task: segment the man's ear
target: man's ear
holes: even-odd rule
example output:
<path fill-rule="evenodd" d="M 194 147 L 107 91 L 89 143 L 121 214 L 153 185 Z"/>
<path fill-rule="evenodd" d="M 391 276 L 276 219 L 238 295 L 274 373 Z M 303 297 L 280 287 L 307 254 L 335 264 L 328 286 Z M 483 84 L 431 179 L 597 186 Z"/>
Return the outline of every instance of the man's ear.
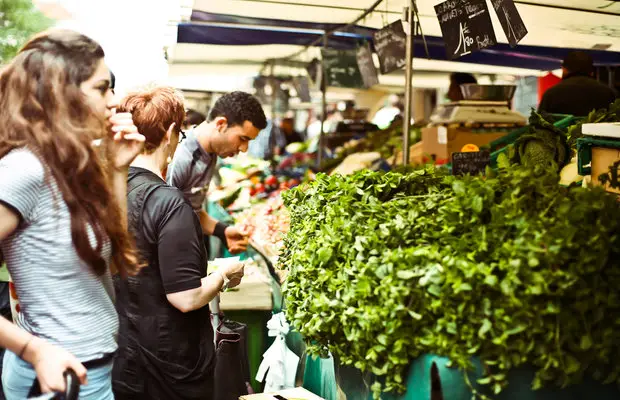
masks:
<path fill-rule="evenodd" d="M 173 131 L 174 131 L 176 124 L 174 121 L 169 127 L 167 131 L 165 136 L 166 144 L 170 144 L 171 139 Z"/>
<path fill-rule="evenodd" d="M 227 128 L 228 122 L 226 117 L 222 116 L 218 117 L 216 117 L 215 122 L 215 124 L 218 129 L 218 131 L 224 130 Z"/>

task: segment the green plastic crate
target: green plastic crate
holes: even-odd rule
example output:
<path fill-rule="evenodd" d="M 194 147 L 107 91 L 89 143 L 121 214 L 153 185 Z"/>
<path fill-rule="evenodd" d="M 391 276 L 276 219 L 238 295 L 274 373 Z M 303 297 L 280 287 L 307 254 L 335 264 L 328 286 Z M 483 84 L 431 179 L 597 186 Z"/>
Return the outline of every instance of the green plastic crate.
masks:
<path fill-rule="evenodd" d="M 615 384 L 605 385 L 586 378 L 582 384 L 570 386 L 566 388 L 550 387 L 534 391 L 530 388 L 534 377 L 534 369 L 526 367 L 511 370 L 508 374 L 508 386 L 497 396 L 490 393 L 489 387 L 478 385 L 475 381 L 482 377 L 483 367 L 479 359 L 472 358 L 473 370 L 466 375 L 475 390 L 495 400 L 583 400 L 587 399 L 608 400 L 620 400 L 620 388 Z M 448 358 L 429 354 L 425 354 L 413 360 L 405 380 L 406 392 L 401 395 L 382 395 L 382 400 L 433 400 L 439 398 L 446 400 L 472 400 L 472 391 L 466 381 L 462 371 L 448 367 Z M 304 378 L 304 388 L 328 400 L 337 400 L 339 390 L 345 394 L 347 399 L 364 400 L 372 400 L 372 395 L 368 387 L 375 381 L 373 375 L 365 375 L 353 368 L 339 365 L 337 361 L 330 358 L 314 360 L 308 356 Z M 433 384 L 432 373 L 434 367 L 440 383 L 440 388 Z M 436 396 L 441 392 L 441 397 Z"/>
<path fill-rule="evenodd" d="M 586 136 L 577 139 L 578 170 L 580 176 L 591 175 L 592 149 L 594 147 L 610 148 L 615 149 L 620 149 L 620 141 L 616 140 L 597 137 Z"/>

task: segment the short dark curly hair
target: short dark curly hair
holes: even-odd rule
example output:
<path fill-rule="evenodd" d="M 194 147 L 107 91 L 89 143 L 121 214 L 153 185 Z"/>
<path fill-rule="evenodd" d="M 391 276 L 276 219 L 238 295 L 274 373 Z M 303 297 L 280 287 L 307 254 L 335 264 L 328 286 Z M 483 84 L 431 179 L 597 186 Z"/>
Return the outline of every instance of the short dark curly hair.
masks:
<path fill-rule="evenodd" d="M 210 111 L 208 121 L 210 122 L 219 117 L 226 117 L 229 126 L 243 125 L 245 121 L 251 122 L 253 126 L 260 130 L 265 129 L 267 125 L 266 117 L 262 108 L 258 100 L 253 96 L 247 93 L 240 91 L 235 91 L 226 94 L 219 98 L 213 107 Z"/>

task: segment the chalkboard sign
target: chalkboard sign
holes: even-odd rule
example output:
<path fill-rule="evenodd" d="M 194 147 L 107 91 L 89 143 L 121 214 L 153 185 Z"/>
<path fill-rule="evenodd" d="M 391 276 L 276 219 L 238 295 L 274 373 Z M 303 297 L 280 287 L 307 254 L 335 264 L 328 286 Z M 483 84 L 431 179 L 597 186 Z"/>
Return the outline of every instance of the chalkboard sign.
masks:
<path fill-rule="evenodd" d="M 487 166 L 490 165 L 490 151 L 479 151 L 477 152 L 456 152 L 452 153 L 452 175 L 463 175 L 468 174 L 473 175 L 484 174 Z"/>
<path fill-rule="evenodd" d="M 312 81 L 314 90 L 323 90 L 325 85 L 324 84 L 324 80 L 322 79 L 321 62 L 319 59 L 315 58 L 306 66 L 306 70 L 308 74 L 309 79 Z"/>
<path fill-rule="evenodd" d="M 378 75 L 372 56 L 372 52 L 369 45 L 366 44 L 358 48 L 356 56 L 357 56 L 357 63 L 361 74 L 363 79 L 364 87 L 369 88 L 379 83 Z"/>
<path fill-rule="evenodd" d="M 310 87 L 309 83 L 308 78 L 304 77 L 294 77 L 293 80 L 293 84 L 298 95 L 298 96 L 302 102 L 311 102 Z"/>
<path fill-rule="evenodd" d="M 378 55 L 380 66 L 380 70 L 382 74 L 387 74 L 396 70 L 402 69 L 406 64 L 406 34 L 404 30 L 402 21 L 398 20 L 393 23 L 374 33 L 373 37 L 375 49 Z"/>
<path fill-rule="evenodd" d="M 525 37 L 528 32 L 513 0 L 491 0 L 492 4 L 511 47 L 515 47 L 519 41 Z"/>
<path fill-rule="evenodd" d="M 363 88 L 364 84 L 357 62 L 356 50 L 344 50 L 322 49 L 323 66 L 325 73 L 327 84 L 333 87 L 358 88 Z"/>
<path fill-rule="evenodd" d="M 497 43 L 486 0 L 448 0 L 434 7 L 439 21 L 446 48 L 448 58 L 454 59 L 494 45 Z"/>

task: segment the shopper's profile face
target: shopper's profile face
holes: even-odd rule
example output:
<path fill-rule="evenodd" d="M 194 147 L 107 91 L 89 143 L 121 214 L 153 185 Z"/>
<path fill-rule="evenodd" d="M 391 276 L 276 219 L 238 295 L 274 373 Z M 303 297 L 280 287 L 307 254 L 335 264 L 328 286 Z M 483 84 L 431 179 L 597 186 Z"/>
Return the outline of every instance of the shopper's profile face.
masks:
<path fill-rule="evenodd" d="M 240 152 L 246 152 L 248 149 L 249 142 L 257 137 L 260 131 L 249 121 L 244 121 L 243 125 L 238 125 L 228 126 L 228 124 L 222 124 L 221 129 L 219 126 L 222 140 L 217 152 L 219 156 L 223 158 L 232 157 L 236 155 Z"/>
<path fill-rule="evenodd" d="M 80 88 L 85 96 L 86 100 L 99 116 L 108 119 L 113 113 L 113 109 L 118 106 L 118 101 L 111 88 L 110 72 L 103 59 L 99 59 L 96 69 L 92 76 L 80 84 Z"/>

